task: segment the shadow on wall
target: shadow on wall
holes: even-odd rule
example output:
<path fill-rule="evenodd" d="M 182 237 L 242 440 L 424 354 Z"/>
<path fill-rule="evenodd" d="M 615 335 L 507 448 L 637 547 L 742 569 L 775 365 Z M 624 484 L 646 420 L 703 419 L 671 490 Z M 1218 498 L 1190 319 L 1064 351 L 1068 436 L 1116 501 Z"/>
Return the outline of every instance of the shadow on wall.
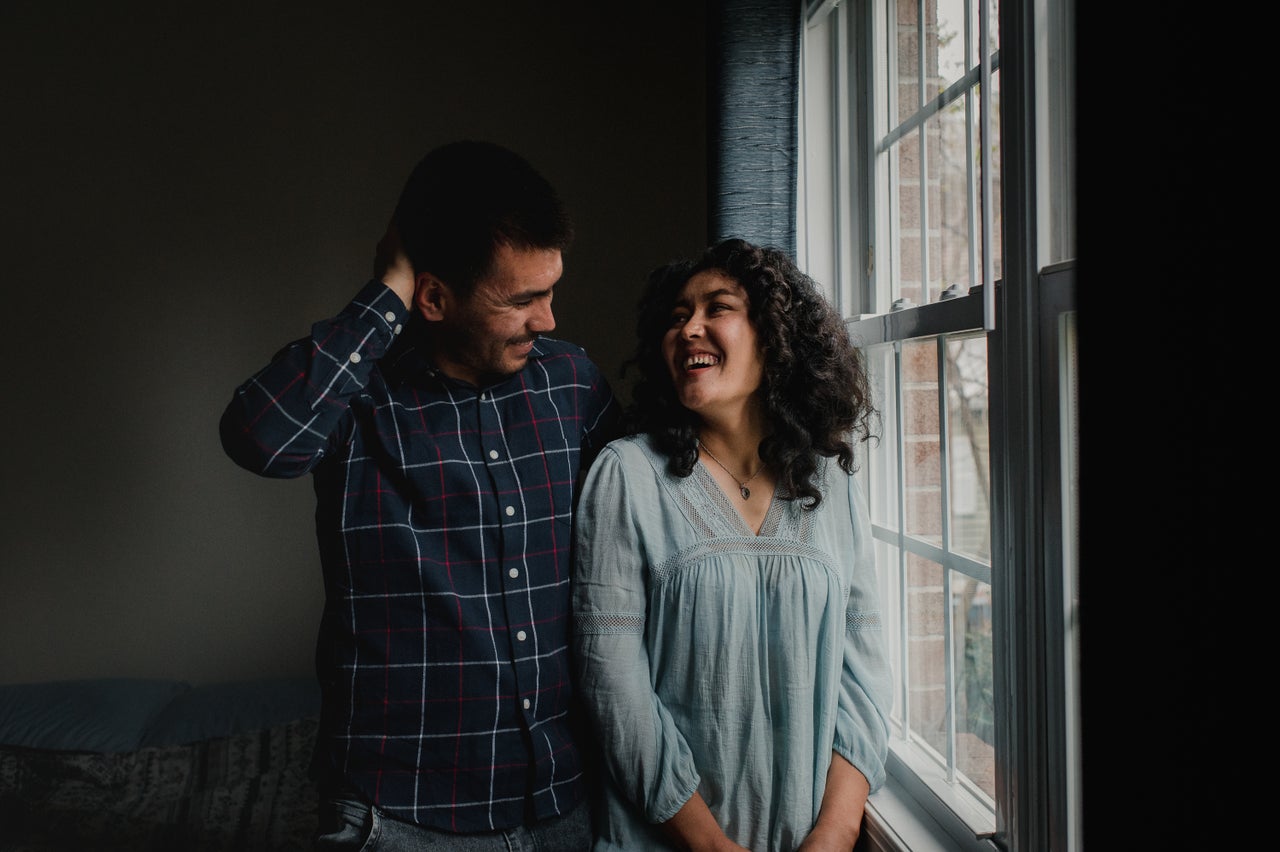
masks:
<path fill-rule="evenodd" d="M 123 15 L 119 7 L 6 6 L 0 13 L 0 46 L 9 63 L 2 85 L 9 126 L 23 131 L 6 136 L 4 234 L 10 289 L 3 330 L 20 363 L 6 427 L 0 568 L 0 683 L 117 676 L 175 678 L 195 683 L 308 674 L 322 593 L 313 534 L 310 482 L 261 480 L 233 466 L 217 443 L 217 419 L 232 390 L 284 343 L 340 308 L 369 275 L 375 248 L 405 176 L 425 150 L 456 137 L 489 138 L 522 152 L 558 186 L 578 221 L 578 236 L 556 296 L 558 335 L 581 342 L 612 376 L 629 350 L 635 298 L 649 268 L 700 248 L 705 241 L 704 4 L 654 3 L 620 27 L 600 16 L 598 3 L 489 4 L 481 15 L 445 4 L 385 3 L 370 8 L 318 11 L 312 6 L 178 8 L 157 2 Z"/>

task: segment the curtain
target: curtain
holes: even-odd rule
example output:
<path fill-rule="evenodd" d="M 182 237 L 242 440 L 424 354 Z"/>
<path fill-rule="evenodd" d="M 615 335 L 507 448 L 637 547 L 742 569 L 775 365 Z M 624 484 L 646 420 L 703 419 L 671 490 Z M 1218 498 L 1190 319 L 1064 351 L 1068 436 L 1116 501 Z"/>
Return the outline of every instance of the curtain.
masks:
<path fill-rule="evenodd" d="M 728 237 L 739 237 L 758 244 L 776 246 L 795 258 L 796 233 L 799 54 L 800 50 L 801 0 L 708 0 L 708 193 L 709 231 L 713 243 Z"/>

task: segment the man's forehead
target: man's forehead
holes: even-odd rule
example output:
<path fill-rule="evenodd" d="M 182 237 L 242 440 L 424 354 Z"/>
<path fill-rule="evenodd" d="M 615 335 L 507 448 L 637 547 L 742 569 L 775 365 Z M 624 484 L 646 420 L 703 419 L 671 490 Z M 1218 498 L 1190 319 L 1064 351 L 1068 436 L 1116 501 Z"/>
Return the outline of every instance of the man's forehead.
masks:
<path fill-rule="evenodd" d="M 504 290 L 524 290 L 535 292 L 548 290 L 558 282 L 563 273 L 563 254 L 557 249 L 519 249 L 506 245 L 500 245 L 495 255 L 493 267 L 490 274 L 480 282 L 494 285 Z"/>

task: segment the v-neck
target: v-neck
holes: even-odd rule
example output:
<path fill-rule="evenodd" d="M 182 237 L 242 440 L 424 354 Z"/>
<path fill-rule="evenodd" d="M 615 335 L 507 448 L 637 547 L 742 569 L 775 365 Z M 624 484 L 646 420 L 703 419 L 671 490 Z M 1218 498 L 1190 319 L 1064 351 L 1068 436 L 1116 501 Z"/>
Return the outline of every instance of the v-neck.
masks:
<path fill-rule="evenodd" d="M 770 494 L 770 503 L 758 530 L 753 530 L 731 499 L 705 465 L 700 460 L 694 467 L 694 476 L 711 503 L 731 528 L 743 535 L 758 537 L 776 535 L 780 520 L 781 502 L 777 498 L 775 485 L 774 492 Z"/>

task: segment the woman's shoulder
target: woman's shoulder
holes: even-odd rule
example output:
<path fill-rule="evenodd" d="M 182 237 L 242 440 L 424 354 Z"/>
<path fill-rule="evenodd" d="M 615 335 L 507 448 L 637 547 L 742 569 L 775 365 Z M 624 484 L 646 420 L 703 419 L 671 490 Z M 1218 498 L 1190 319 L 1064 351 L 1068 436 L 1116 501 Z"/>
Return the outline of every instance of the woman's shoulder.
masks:
<path fill-rule="evenodd" d="M 606 445 L 605 450 L 610 451 L 617 456 L 619 460 L 628 463 L 634 463 L 642 459 L 649 460 L 658 457 L 658 453 L 647 435 L 643 434 L 637 434 L 615 438 Z"/>
<path fill-rule="evenodd" d="M 629 477 L 636 482 L 647 481 L 658 481 L 666 478 L 667 459 L 656 448 L 646 434 L 637 434 L 617 438 L 605 445 L 595 461 L 592 469 L 599 469 L 603 474 L 611 476 Z"/>

